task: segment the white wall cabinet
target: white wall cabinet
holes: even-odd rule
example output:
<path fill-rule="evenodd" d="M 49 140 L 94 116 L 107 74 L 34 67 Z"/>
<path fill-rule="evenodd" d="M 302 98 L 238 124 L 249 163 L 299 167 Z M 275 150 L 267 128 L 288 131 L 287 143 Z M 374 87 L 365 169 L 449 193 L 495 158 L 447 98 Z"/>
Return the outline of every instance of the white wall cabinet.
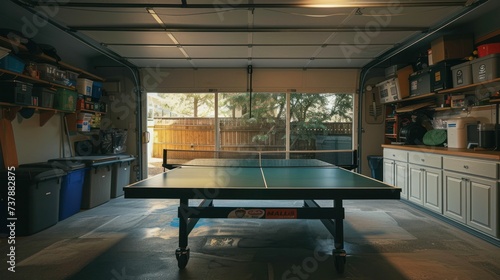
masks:
<path fill-rule="evenodd" d="M 383 181 L 388 184 L 401 188 L 401 192 L 400 197 L 404 199 L 408 199 L 408 167 L 407 158 L 408 152 L 399 150 L 388 149 L 384 149 L 383 174 Z"/>

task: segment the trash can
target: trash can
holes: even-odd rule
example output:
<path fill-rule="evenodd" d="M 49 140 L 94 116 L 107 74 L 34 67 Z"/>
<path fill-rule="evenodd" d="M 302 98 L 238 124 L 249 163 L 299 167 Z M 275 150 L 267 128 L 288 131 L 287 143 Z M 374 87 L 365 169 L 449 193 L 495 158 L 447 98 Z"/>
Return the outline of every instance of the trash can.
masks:
<path fill-rule="evenodd" d="M 384 180 L 383 179 L 383 156 L 373 155 L 369 155 L 371 156 L 367 156 L 369 166 L 371 170 L 371 177 L 380 181 Z"/>
<path fill-rule="evenodd" d="M 62 158 L 48 160 L 50 162 L 57 161 L 61 162 L 84 163 L 87 169 L 85 175 L 82 193 L 81 208 L 84 209 L 90 209 L 107 202 L 110 200 L 111 188 L 111 177 L 112 166 L 116 161 L 116 156 L 80 156 L 76 157 Z"/>
<path fill-rule="evenodd" d="M 66 175 L 62 177 L 59 202 L 59 221 L 63 220 L 79 212 L 81 208 L 82 194 L 83 187 L 86 169 L 86 165 L 84 163 L 67 161 L 54 161 L 52 162 L 44 162 L 24 164 L 20 167 L 30 167 L 53 168 L 57 168 L 66 172 Z"/>
<path fill-rule="evenodd" d="M 0 177 L 1 184 L 6 187 L 0 188 L 0 200 L 2 215 L 2 223 L 1 232 L 8 232 L 12 231 L 6 226 L 12 223 L 15 225 L 15 234 L 19 236 L 30 235 L 57 224 L 59 212 L 59 195 L 61 184 L 61 177 L 65 175 L 64 170 L 52 168 L 18 167 L 10 173 L 6 170 L 2 171 Z M 10 182 L 15 182 L 14 190 L 8 188 Z M 15 202 L 15 204 L 9 203 L 10 202 Z"/>
<path fill-rule="evenodd" d="M 111 198 L 115 198 L 124 195 L 123 187 L 129 185 L 130 181 L 130 167 L 132 163 L 135 159 L 135 157 L 131 155 L 117 155 L 117 160 L 112 169 L 111 197 Z"/>

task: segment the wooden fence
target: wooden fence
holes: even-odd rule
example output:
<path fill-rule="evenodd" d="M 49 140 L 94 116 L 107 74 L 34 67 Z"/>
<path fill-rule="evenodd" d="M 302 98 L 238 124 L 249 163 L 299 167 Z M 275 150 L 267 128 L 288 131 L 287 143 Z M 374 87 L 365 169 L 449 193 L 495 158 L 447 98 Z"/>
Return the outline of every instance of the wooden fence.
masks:
<path fill-rule="evenodd" d="M 215 118 L 158 118 L 154 119 L 153 132 L 153 157 L 157 158 L 161 158 L 163 149 L 190 150 L 215 150 Z M 285 123 L 274 123 L 252 122 L 247 119 L 220 118 L 219 121 L 219 134 L 221 146 L 219 150 L 228 151 L 276 151 L 285 149 Z M 324 123 L 327 129 L 307 129 L 301 132 L 310 135 L 352 135 L 352 123 Z M 302 149 L 306 146 L 297 143 L 296 148 Z"/>

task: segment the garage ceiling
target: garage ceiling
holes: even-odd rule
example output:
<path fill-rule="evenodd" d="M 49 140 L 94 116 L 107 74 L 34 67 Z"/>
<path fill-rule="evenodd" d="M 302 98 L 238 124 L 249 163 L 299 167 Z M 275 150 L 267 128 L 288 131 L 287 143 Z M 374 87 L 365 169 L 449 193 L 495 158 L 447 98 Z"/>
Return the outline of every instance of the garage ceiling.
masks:
<path fill-rule="evenodd" d="M 74 1 L 45 0 L 41 1 L 26 1 L 41 14 L 51 10 L 50 19 L 90 42 L 116 54 L 138 67 L 152 66 L 184 68 L 215 67 L 244 67 L 251 65 L 258 67 L 327 68 L 360 68 L 382 55 L 419 36 L 463 11 L 472 1 L 423 1 L 417 0 L 365 1 L 259 0 L 250 1 L 240 0 L 152 0 L 146 1 L 112 0 Z"/>

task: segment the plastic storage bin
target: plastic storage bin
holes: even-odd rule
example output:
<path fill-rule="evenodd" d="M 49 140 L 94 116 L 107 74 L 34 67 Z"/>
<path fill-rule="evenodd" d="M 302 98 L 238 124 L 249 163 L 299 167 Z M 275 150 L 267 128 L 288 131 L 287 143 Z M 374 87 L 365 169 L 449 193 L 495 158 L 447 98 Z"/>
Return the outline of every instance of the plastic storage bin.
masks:
<path fill-rule="evenodd" d="M 32 91 L 32 96 L 38 98 L 38 106 L 40 107 L 49 108 L 53 108 L 54 98 L 55 93 L 56 91 L 50 88 L 38 87 L 34 87 Z"/>
<path fill-rule="evenodd" d="M 40 79 L 50 82 L 56 82 L 57 78 L 56 74 L 59 71 L 57 66 L 51 64 L 45 63 L 37 63 L 37 71 L 38 69 L 40 75 Z"/>
<path fill-rule="evenodd" d="M 92 98 L 97 99 L 97 100 L 101 98 L 102 94 L 102 89 L 103 85 L 102 82 L 94 81 L 93 80 L 92 87 Z"/>
<path fill-rule="evenodd" d="M 69 89 L 58 88 L 54 98 L 54 108 L 60 110 L 73 112 L 76 110 L 77 96 L 78 96 L 76 92 L 75 91 L 67 90 Z"/>
<path fill-rule="evenodd" d="M 135 157 L 128 155 L 117 155 L 117 162 L 113 165 L 112 174 L 111 194 L 111 198 L 115 198 L 124 195 L 123 187 L 130 184 L 130 172 L 132 161 L 134 161 Z"/>
<path fill-rule="evenodd" d="M 76 88 L 78 93 L 84 95 L 88 96 L 92 96 L 92 93 L 93 81 L 88 79 L 82 78 L 78 78 L 77 81 Z"/>
<path fill-rule="evenodd" d="M 63 220 L 79 212 L 81 208 L 82 192 L 86 169 L 86 165 L 82 163 L 66 161 L 54 161 L 52 162 L 45 162 L 25 164 L 21 165 L 21 167 L 28 167 L 55 168 L 60 169 L 66 172 L 66 175 L 62 177 L 59 202 L 59 215 L 58 217 L 59 221 Z"/>
<path fill-rule="evenodd" d="M 434 82 L 431 78 L 431 72 L 429 68 L 422 70 L 412 73 L 409 78 L 410 88 L 410 96 L 417 96 L 419 95 L 431 93 Z"/>
<path fill-rule="evenodd" d="M 32 84 L 14 80 L 10 81 L 0 81 L 0 101 L 12 103 L 22 105 L 32 105 L 32 90 L 33 86 Z"/>
<path fill-rule="evenodd" d="M 472 84 L 472 70 L 471 63 L 472 62 L 468 61 L 467 62 L 451 67 L 452 72 L 453 86 L 454 87 L 465 86 L 471 84 Z"/>
<path fill-rule="evenodd" d="M 7 187 L 8 183 L 8 171 L 2 171 L 0 177 L 1 184 L 6 187 L 0 188 L 0 193 L 1 197 L 0 204 L 2 204 L 2 224 L 2 232 L 8 232 L 6 225 L 10 223 L 7 219 L 13 217 L 17 218 L 15 222 L 15 231 L 17 236 L 30 235 L 54 225 L 58 222 L 59 208 L 59 195 L 61 184 L 61 179 L 65 174 L 64 170 L 52 168 L 42 168 L 20 167 L 14 171 L 15 175 L 15 215 L 11 216 L 7 211 L 7 207 L 8 191 Z"/>
<path fill-rule="evenodd" d="M 59 161 L 60 162 L 83 163 L 87 169 L 84 180 L 82 195 L 81 208 L 84 209 L 90 209 L 107 202 L 110 200 L 111 190 L 112 166 L 116 161 L 116 156 L 80 156 L 78 157 L 62 158 L 49 160 L 49 162 Z"/>
<path fill-rule="evenodd" d="M 478 83 L 488 81 L 496 78 L 500 76 L 500 54 L 492 54 L 481 58 L 479 58 L 472 61 L 471 60 L 472 66 L 473 83 Z"/>
<path fill-rule="evenodd" d="M 3 69 L 17 73 L 22 73 L 24 70 L 25 66 L 25 62 L 16 56 L 12 54 L 9 54 L 0 60 L 0 68 Z"/>

